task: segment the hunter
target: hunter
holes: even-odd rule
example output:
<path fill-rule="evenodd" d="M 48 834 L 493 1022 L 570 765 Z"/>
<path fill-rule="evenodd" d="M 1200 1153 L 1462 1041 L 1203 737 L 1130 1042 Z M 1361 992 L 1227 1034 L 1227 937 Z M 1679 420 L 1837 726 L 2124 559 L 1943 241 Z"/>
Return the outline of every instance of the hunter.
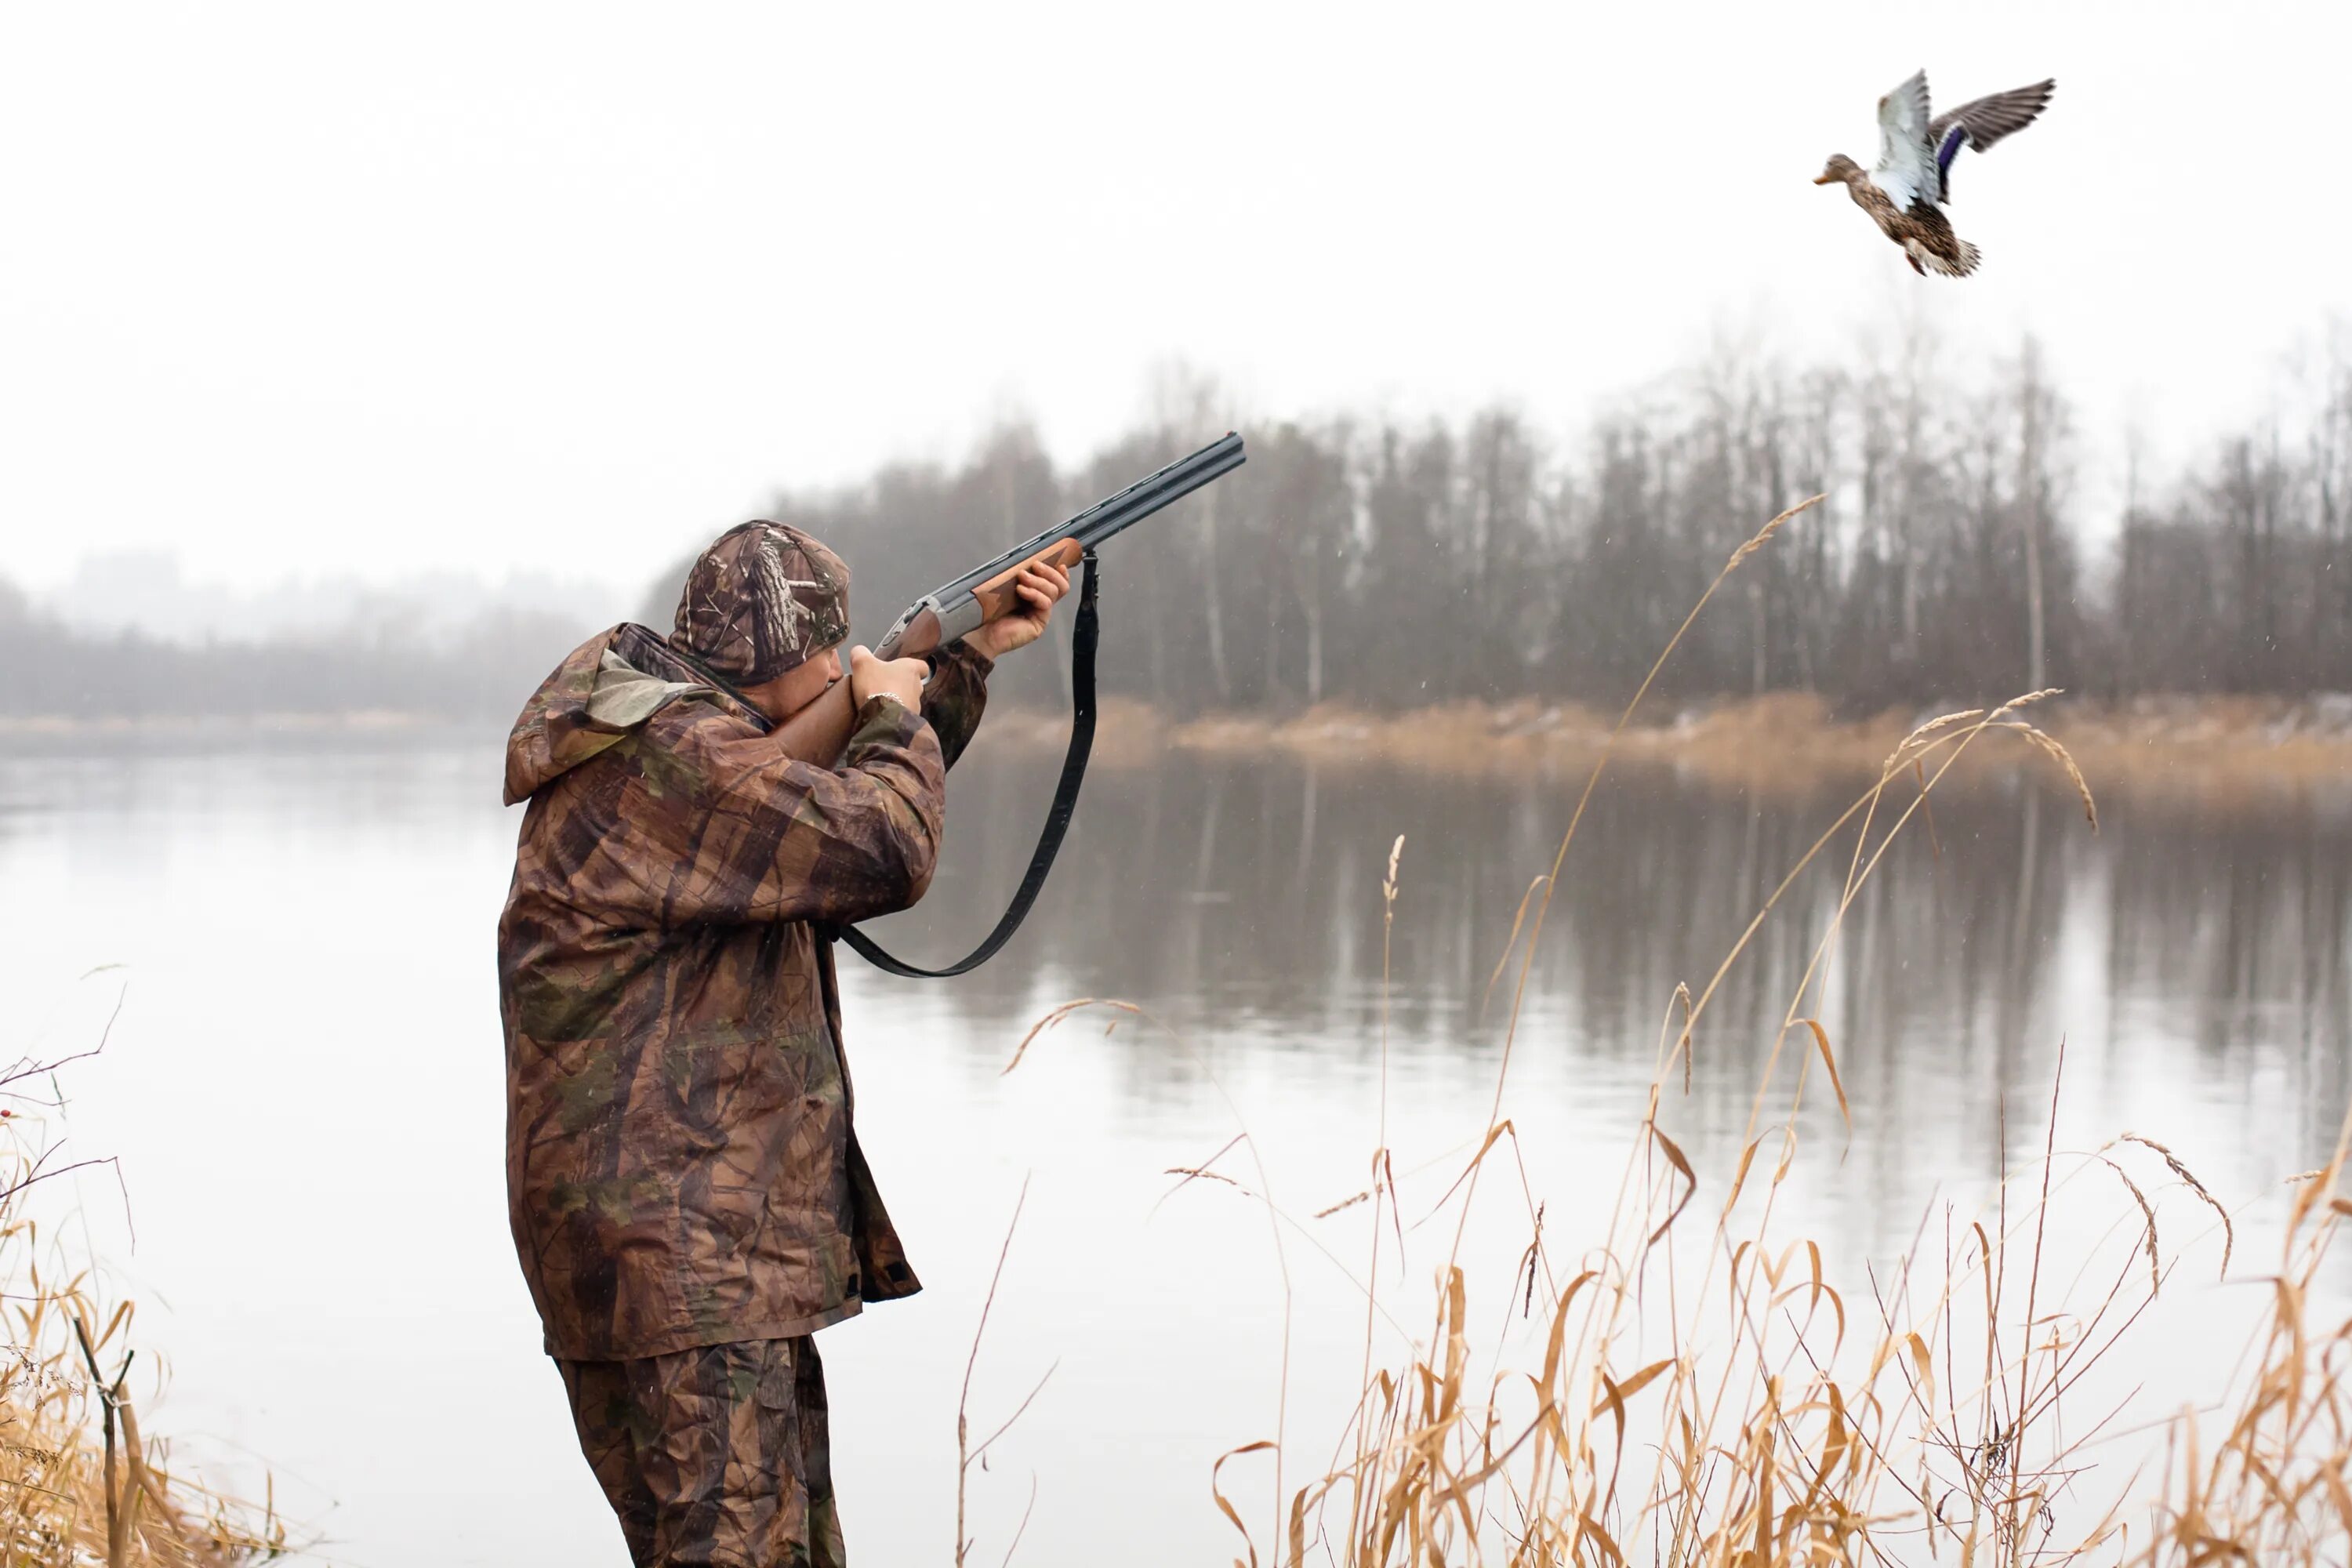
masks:
<path fill-rule="evenodd" d="M 992 661 L 1039 637 L 1068 578 L 1050 565 L 1022 574 L 1020 612 L 982 627 L 930 662 L 877 659 L 862 646 L 839 653 L 847 627 L 848 567 L 800 528 L 759 521 L 722 534 L 692 565 L 669 636 L 631 624 L 595 636 L 562 661 L 520 712 L 506 751 L 505 801 L 529 802 L 498 942 L 507 1069 L 509 1205 L 512 1236 L 588 1461 L 615 1511 L 635 1564 L 830 1568 L 845 1561 L 829 1468 L 826 1400 L 814 1333 L 862 1310 L 919 1289 L 855 1136 L 834 959 L 824 928 L 908 908 L 926 891 L 941 840 L 945 773 L 975 731 Z M 845 678 L 857 704 L 855 733 L 835 770 L 789 759 L 768 731 Z"/>

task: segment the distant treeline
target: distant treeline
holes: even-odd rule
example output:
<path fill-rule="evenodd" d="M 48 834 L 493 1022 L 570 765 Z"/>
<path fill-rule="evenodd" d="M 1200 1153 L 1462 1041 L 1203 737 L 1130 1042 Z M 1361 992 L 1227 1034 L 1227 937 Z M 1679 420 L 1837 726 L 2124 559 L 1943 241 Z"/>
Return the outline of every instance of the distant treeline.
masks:
<path fill-rule="evenodd" d="M 0 718 L 156 719 L 230 719 L 384 712 L 470 722 L 506 722 L 560 657 L 590 630 L 560 616 L 491 613 L 453 634 L 404 637 L 385 631 L 187 644 L 130 634 L 104 637 L 77 630 L 32 605 L 21 590 L 0 581 Z"/>
<path fill-rule="evenodd" d="M 1555 446 L 1506 408 L 1454 425 L 1355 417 L 1246 423 L 1247 467 L 1114 542 L 1104 556 L 1103 685 L 1179 711 L 1275 707 L 1335 700 L 1388 709 L 1462 698 L 1624 699 L 1738 542 L 1781 509 L 1819 491 L 1831 497 L 1744 566 L 1667 668 L 1665 691 L 1684 697 L 1808 688 L 1849 710 L 2058 686 L 2106 700 L 2145 692 L 2292 692 L 2352 689 L 2352 360 L 2338 355 L 2307 401 L 2155 479 L 2134 473 L 2120 529 L 2085 548 L 2074 418 L 2032 342 L 1977 377 L 1939 374 L 1932 344 L 1914 339 L 1861 363 L 1791 367 L 1726 359 L 1695 367 L 1601 419 L 1587 440 Z M 772 513 L 807 525 L 850 560 L 856 637 L 868 640 L 919 592 L 1215 436 L 1233 423 L 1212 387 L 1195 387 L 1076 472 L 1057 471 L 1033 430 L 1007 428 L 961 467 L 896 464 L 845 493 L 784 492 Z M 1066 668 L 1026 658 L 1003 675 L 1022 696 L 1057 696 Z M 684 563 L 649 591 L 644 618 L 667 626 Z"/>
<path fill-rule="evenodd" d="M 2338 350 L 2263 422 L 2148 474 L 2132 452 L 2121 522 L 2084 516 L 2075 420 L 2032 344 L 1972 375 L 1939 370 L 1934 343 L 1915 335 L 1837 364 L 1790 365 L 1721 353 L 1622 402 L 1579 440 L 1549 441 L 1507 407 L 1452 424 L 1354 416 L 1289 421 L 1236 420 L 1213 384 L 1162 388 L 1161 410 L 1075 472 L 1056 468 L 1030 428 L 1004 428 L 961 465 L 895 463 L 845 491 L 782 493 L 770 513 L 809 525 L 852 563 L 856 637 L 870 641 L 917 594 L 1238 424 L 1250 440 L 1247 466 L 1117 541 L 1105 554 L 1103 685 L 1176 712 L 1293 707 L 1332 699 L 1386 710 L 1467 698 L 1622 700 L 1737 544 L 1775 512 L 1816 491 L 1831 498 L 1744 565 L 1664 672 L 1663 693 L 1677 699 L 1805 688 L 1848 711 L 2058 686 L 2101 700 L 2147 693 L 2296 693 L 2352 689 L 2352 357 Z M 469 721 L 505 721 L 560 656 L 591 630 L 560 615 L 488 615 L 460 632 L 403 638 L 376 626 L 346 636 L 190 645 L 75 633 L 0 583 L 0 715 L 224 715 L 389 710 Z M 1002 672 L 1001 693 L 1058 701 L 1067 661 L 1027 656 Z M 667 628 L 684 562 L 650 588 L 640 618 Z"/>

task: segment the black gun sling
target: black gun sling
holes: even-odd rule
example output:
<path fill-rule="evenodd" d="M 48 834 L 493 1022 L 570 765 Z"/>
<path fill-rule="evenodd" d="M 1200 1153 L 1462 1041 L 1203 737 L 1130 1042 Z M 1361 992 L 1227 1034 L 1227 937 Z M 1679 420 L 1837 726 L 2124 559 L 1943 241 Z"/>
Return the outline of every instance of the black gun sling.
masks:
<path fill-rule="evenodd" d="M 1096 655 L 1098 634 L 1097 598 L 1097 557 L 1090 548 L 1083 555 L 1083 574 L 1074 630 L 1072 674 L 1073 728 L 1051 808 L 1024 879 L 1001 920 L 981 944 L 960 962 L 939 969 L 919 968 L 898 959 L 853 926 L 826 928 L 870 964 L 903 978 L 948 978 L 971 972 L 994 955 L 1018 930 L 1045 881 L 1075 810 L 1088 760 L 1096 722 Z"/>

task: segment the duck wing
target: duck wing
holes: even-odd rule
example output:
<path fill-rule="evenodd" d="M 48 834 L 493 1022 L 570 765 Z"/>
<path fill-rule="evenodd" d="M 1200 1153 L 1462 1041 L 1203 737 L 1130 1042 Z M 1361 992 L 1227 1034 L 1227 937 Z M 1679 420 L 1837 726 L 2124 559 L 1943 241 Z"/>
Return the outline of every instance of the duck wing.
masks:
<path fill-rule="evenodd" d="M 2043 110 L 2054 91 L 2054 78 L 2032 85 L 1977 99 L 1937 116 L 1928 124 L 1928 141 L 1939 143 L 1949 130 L 1956 126 L 1966 129 L 1969 143 L 1980 152 L 1989 149 L 1994 142 L 2026 127 Z"/>
<path fill-rule="evenodd" d="M 1930 133 L 1929 97 L 1926 76 L 1923 69 L 1878 100 L 1878 116 L 1882 135 L 1882 156 L 1871 177 L 1899 210 L 1906 210 L 1917 202 L 1940 199 L 1942 181 Z"/>
<path fill-rule="evenodd" d="M 1963 143 L 1983 152 L 2000 140 L 2024 128 L 2039 116 L 2054 91 L 2054 79 L 1971 100 L 1932 120 L 1927 136 L 1934 149 L 1939 199 L 1949 200 L 1949 169 Z"/>

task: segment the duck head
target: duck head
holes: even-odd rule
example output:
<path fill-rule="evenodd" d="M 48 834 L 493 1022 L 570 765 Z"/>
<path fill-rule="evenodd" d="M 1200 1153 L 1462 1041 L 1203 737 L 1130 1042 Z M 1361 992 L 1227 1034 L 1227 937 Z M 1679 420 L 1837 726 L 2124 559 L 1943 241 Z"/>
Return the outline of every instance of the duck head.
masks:
<path fill-rule="evenodd" d="M 1822 172 L 1812 183 L 1822 184 L 1842 183 L 1850 184 L 1856 177 L 1864 174 L 1860 165 L 1843 153 L 1831 155 Z"/>

